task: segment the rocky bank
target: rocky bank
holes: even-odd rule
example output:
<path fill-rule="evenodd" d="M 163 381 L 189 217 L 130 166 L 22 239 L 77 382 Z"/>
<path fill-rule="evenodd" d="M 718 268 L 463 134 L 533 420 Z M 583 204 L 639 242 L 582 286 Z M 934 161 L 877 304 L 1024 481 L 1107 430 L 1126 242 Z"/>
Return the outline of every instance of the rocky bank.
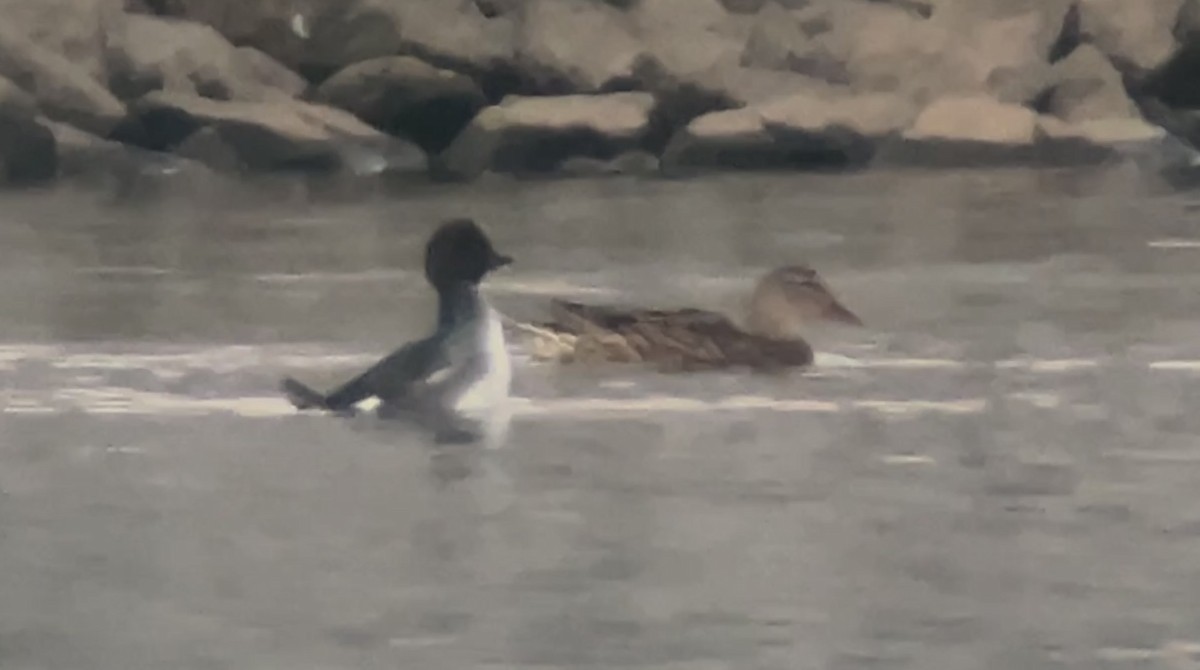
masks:
<path fill-rule="evenodd" d="M 255 0 L 0 0 L 0 177 L 14 185 L 175 162 L 226 172 L 408 173 L 449 180 L 467 180 L 489 171 L 521 174 L 621 172 L 681 174 L 708 169 L 821 169 L 855 167 L 881 162 L 962 166 L 1103 161 L 1131 150 L 1200 143 L 1200 0 Z"/>

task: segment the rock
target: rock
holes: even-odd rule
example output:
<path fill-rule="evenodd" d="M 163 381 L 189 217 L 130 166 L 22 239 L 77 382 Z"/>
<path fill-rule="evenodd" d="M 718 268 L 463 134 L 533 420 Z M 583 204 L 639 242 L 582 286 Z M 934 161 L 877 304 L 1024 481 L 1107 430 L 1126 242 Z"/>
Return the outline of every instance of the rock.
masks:
<path fill-rule="evenodd" d="M 513 27 L 507 18 L 486 19 L 473 2 L 452 2 L 448 0 L 347 0 L 337 3 L 320 0 L 173 0 L 164 7 L 165 13 L 211 25 L 234 44 L 254 46 L 310 80 L 319 81 L 352 64 L 374 58 L 409 53 L 439 65 L 449 66 L 485 77 L 511 67 L 513 58 Z"/>
<path fill-rule="evenodd" d="M 639 64 L 638 80 L 647 90 L 670 91 L 696 84 L 704 85 L 710 72 L 728 70 L 739 65 L 753 24 L 753 18 L 730 15 L 717 0 L 657 0 L 637 4 L 630 13 L 638 37 L 648 50 Z"/>
<path fill-rule="evenodd" d="M 951 38 L 944 29 L 894 6 L 860 0 L 846 0 L 821 7 L 831 29 L 814 36 L 814 42 L 844 68 L 846 78 L 855 89 L 863 91 L 898 91 L 918 101 L 940 94 L 948 88 L 959 88 L 964 77 L 957 72 L 947 76 L 943 59 Z"/>
<path fill-rule="evenodd" d="M 52 132 L 34 119 L 20 115 L 10 115 L 0 111 L 0 165 L 3 169 L 4 184 L 21 185 L 50 181 L 57 175 L 58 165 L 57 147 Z"/>
<path fill-rule="evenodd" d="M 80 174 L 107 170 L 113 158 L 127 154 L 130 149 L 121 143 L 104 139 L 66 124 L 45 119 L 40 122 L 50 129 L 56 141 L 60 166 L 60 174 L 64 176 L 72 176 Z"/>
<path fill-rule="evenodd" d="M 1036 127 L 1036 114 L 1031 110 L 1022 106 L 1000 102 L 983 96 L 950 96 L 934 102 L 921 111 L 910 128 L 902 134 L 905 139 L 916 141 L 958 141 L 1009 146 L 1028 144 L 1034 142 Z"/>
<path fill-rule="evenodd" d="M 636 66 L 643 56 L 643 47 L 633 34 L 627 17 L 614 8 L 586 0 L 528 0 L 523 9 L 521 22 L 517 35 L 516 53 L 519 65 L 538 91 L 549 93 L 598 92 L 631 85 Z"/>
<path fill-rule="evenodd" d="M 350 111 L 366 122 L 391 134 L 404 137 L 414 142 L 431 155 L 441 152 L 487 102 L 478 85 L 469 77 L 450 71 L 436 68 L 412 57 L 398 56 L 370 60 L 355 64 L 337 73 L 315 90 L 313 100 Z"/>
<path fill-rule="evenodd" d="M 647 93 L 616 93 L 596 95 L 576 95 L 552 97 L 508 97 L 501 104 L 482 110 L 435 162 L 437 173 L 446 178 L 470 179 L 488 170 L 499 172 L 544 172 L 556 169 L 567 159 L 580 157 L 609 160 L 623 153 L 640 149 L 651 130 L 654 99 Z"/>
<path fill-rule="evenodd" d="M 38 108 L 36 100 L 28 93 L 10 80 L 0 77 L 0 111 L 10 116 L 26 116 L 32 118 L 38 114 Z"/>
<path fill-rule="evenodd" d="M 844 65 L 821 44 L 811 37 L 801 16 L 797 13 L 787 11 L 777 4 L 767 4 L 757 15 L 741 57 L 741 65 L 750 68 L 790 71 L 818 78 L 831 83 L 845 84 L 850 81 Z"/>
<path fill-rule="evenodd" d="M 1200 36 L 1200 0 L 1185 0 L 1179 12 L 1174 32 L 1177 40 L 1184 45 L 1195 43 Z"/>
<path fill-rule="evenodd" d="M 269 55 L 253 47 L 242 47 L 236 48 L 234 70 L 243 74 L 249 79 L 257 82 L 270 89 L 274 89 L 289 97 L 298 97 L 307 89 L 307 82 L 300 76 Z"/>
<path fill-rule="evenodd" d="M 725 10 L 731 13 L 740 14 L 756 14 L 767 8 L 771 7 L 775 4 L 769 0 L 722 0 L 722 4 Z"/>
<path fill-rule="evenodd" d="M 269 62 L 270 58 L 253 50 L 239 50 L 210 26 L 181 20 L 130 14 L 120 31 L 114 31 L 109 46 L 110 86 L 117 95 L 128 100 L 159 90 L 192 94 L 222 100 L 263 100 L 293 95 L 297 88 L 296 82 L 279 73 L 282 65 Z M 276 81 L 291 90 L 275 88 Z"/>
<path fill-rule="evenodd" d="M 599 159 L 587 157 L 574 157 L 566 159 L 559 167 L 559 173 L 570 176 L 593 176 L 626 175 L 647 176 L 657 173 L 660 168 L 659 158 L 645 151 L 636 150 L 623 153 L 611 159 Z"/>
<path fill-rule="evenodd" d="M 764 124 L 778 138 L 795 132 L 835 139 L 855 138 L 853 142 L 874 142 L 898 133 L 910 125 L 918 111 L 909 101 L 899 95 L 886 93 L 865 93 L 861 94 L 841 94 L 816 96 L 807 94 L 796 95 L 766 103 L 759 108 Z"/>
<path fill-rule="evenodd" d="M 1194 146 L 1200 146 L 1200 110 L 1171 108 L 1157 99 L 1147 99 L 1142 102 L 1141 108 L 1147 119 L 1163 128 L 1171 134 L 1189 142 Z"/>
<path fill-rule="evenodd" d="M 107 80 L 105 45 L 108 33 L 123 21 L 122 0 L 0 0 L 0 16 L 4 16 L 3 28 L 32 41 L 49 52 L 59 55 L 92 78 L 102 83 Z"/>
<path fill-rule="evenodd" d="M 3 183 L 16 185 L 35 183 L 50 180 L 56 175 L 58 167 L 57 147 L 50 129 L 35 119 L 36 105 L 31 97 L 10 81 L 0 79 L 0 169 L 2 169 Z"/>
<path fill-rule="evenodd" d="M 1053 66 L 1051 74 L 1051 87 L 1046 102 L 1046 110 L 1069 123 L 1100 119 L 1140 118 L 1140 113 L 1126 92 L 1121 75 L 1100 50 L 1088 43 L 1076 48 L 1070 55 Z"/>
<path fill-rule="evenodd" d="M 903 132 L 900 139 L 881 148 L 882 161 L 889 162 L 964 166 L 1002 163 L 1034 162 L 1037 158 L 1036 143 L 1039 137 L 1038 114 L 1024 106 L 1001 102 L 984 94 L 946 96 L 930 104 L 919 113 L 910 128 Z"/>
<path fill-rule="evenodd" d="M 195 195 L 214 185 L 217 175 L 199 163 L 182 157 L 149 151 L 98 137 L 65 124 L 43 119 L 43 124 L 50 128 L 57 143 L 59 162 L 58 176 L 75 184 L 108 191 L 119 198 L 134 198 L 163 193 Z"/>
<path fill-rule="evenodd" d="M 1092 119 L 1071 123 L 1054 116 L 1043 115 L 1038 117 L 1038 127 L 1040 135 L 1047 140 L 1063 142 L 1080 142 L 1099 147 L 1110 147 L 1124 145 L 1157 142 L 1166 138 L 1167 134 L 1165 130 L 1140 118 L 1108 118 Z"/>
<path fill-rule="evenodd" d="M 794 155 L 790 148 L 776 142 L 768 131 L 760 114 L 754 109 L 742 108 L 711 112 L 695 118 L 672 136 L 661 157 L 661 168 L 664 173 L 675 174 L 694 168 L 770 169 L 804 167 L 812 165 L 805 151 Z"/>
<path fill-rule="evenodd" d="M 915 112 L 906 100 L 893 94 L 856 94 L 845 91 L 822 91 L 814 90 L 746 108 L 712 113 L 695 119 L 673 137 L 662 159 L 664 172 L 696 167 L 729 167 L 743 169 L 802 168 L 863 165 L 870 160 L 879 141 L 897 133 L 909 124 Z"/>
<path fill-rule="evenodd" d="M 384 135 L 342 110 L 294 100 L 261 102 L 218 101 L 187 94 L 156 92 L 146 96 L 132 106 L 131 117 L 141 131 L 140 141 L 148 148 L 155 150 L 173 150 L 190 141 L 184 150 L 187 155 L 218 169 L 230 169 L 229 155 L 235 156 L 238 167 L 251 171 L 280 170 L 377 172 L 384 170 L 416 171 L 424 168 L 424 156 L 416 147 Z M 193 138 L 201 129 L 210 129 L 206 134 Z"/>
<path fill-rule="evenodd" d="M 33 95 L 43 113 L 50 118 L 68 123 L 100 135 L 107 134 L 125 115 L 124 106 L 85 71 L 61 56 L 12 31 L 7 24 L 0 28 L 0 74 Z"/>
<path fill-rule="evenodd" d="M 832 29 L 814 39 L 838 61 L 843 63 L 850 85 L 859 90 L 899 92 L 921 105 L 950 94 L 984 93 L 1013 102 L 1029 102 L 1042 90 L 1050 53 L 1062 31 L 1071 5 L 1065 0 L 1046 0 L 1042 2 L 986 0 L 939 5 L 928 20 L 898 6 L 858 0 L 846 0 L 829 6 Z"/>
<path fill-rule="evenodd" d="M 1144 81 L 1138 81 L 1142 86 L 1142 93 L 1159 99 L 1174 107 L 1200 108 L 1200 42 L 1200 0 L 1185 0 L 1175 30 L 1176 38 L 1181 46 L 1169 61 Z"/>
<path fill-rule="evenodd" d="M 1135 76 L 1143 76 L 1155 70 L 1167 62 L 1178 48 L 1173 32 L 1185 0 L 1140 0 L 1134 3 L 1123 0 L 1079 0 L 1080 27 L 1083 38 L 1099 47 L 1119 68 Z"/>
<path fill-rule="evenodd" d="M 478 80 L 490 99 L 499 100 L 503 95 L 528 85 L 518 75 L 516 48 L 516 26 L 514 17 L 485 18 L 473 2 L 455 3 L 442 0 L 392 0 L 400 16 L 402 45 L 400 52 L 416 56 L 436 66 L 456 70 L 470 75 Z"/>

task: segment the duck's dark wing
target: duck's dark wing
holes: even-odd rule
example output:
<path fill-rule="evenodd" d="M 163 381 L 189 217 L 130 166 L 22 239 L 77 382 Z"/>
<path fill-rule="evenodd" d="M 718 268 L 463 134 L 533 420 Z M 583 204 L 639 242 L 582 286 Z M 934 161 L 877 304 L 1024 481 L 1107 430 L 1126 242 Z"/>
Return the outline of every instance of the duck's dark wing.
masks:
<path fill-rule="evenodd" d="M 291 378 L 285 378 L 282 383 L 282 389 L 292 403 L 299 409 L 317 408 L 337 412 L 346 411 L 362 400 L 374 396 L 386 401 L 404 397 L 414 385 L 422 382 L 445 365 L 441 342 L 434 338 L 425 338 L 408 344 L 384 358 L 363 372 L 327 394 L 323 394 Z"/>
<path fill-rule="evenodd" d="M 801 340 L 777 340 L 747 333 L 719 313 L 696 309 L 661 310 L 627 309 L 554 300 L 551 307 L 556 329 L 577 335 L 576 356 L 582 358 L 594 357 L 621 362 L 650 362 L 665 368 L 686 369 L 708 369 L 742 366 L 760 368 L 804 366 L 813 363 L 812 347 Z"/>

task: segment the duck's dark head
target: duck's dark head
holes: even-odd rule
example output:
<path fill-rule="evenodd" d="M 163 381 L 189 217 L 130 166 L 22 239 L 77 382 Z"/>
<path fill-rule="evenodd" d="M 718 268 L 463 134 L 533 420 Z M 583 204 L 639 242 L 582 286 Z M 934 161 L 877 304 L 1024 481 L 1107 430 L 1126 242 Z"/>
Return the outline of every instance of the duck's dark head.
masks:
<path fill-rule="evenodd" d="M 487 236 L 472 219 L 458 218 L 444 221 L 432 235 L 426 246 L 425 269 L 427 280 L 436 288 L 440 289 L 459 283 L 478 284 L 487 273 L 512 262 L 512 258 L 496 252 Z"/>

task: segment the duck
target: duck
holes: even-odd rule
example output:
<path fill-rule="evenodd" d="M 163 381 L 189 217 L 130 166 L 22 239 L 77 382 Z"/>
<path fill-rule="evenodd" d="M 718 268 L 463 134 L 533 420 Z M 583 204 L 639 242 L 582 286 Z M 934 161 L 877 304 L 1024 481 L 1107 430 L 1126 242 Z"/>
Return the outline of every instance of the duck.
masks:
<path fill-rule="evenodd" d="M 508 401 L 513 371 L 500 315 L 480 293 L 480 285 L 485 276 L 512 263 L 514 258 L 497 252 L 488 236 L 474 219 L 454 217 L 439 224 L 425 244 L 424 277 L 437 294 L 437 319 L 428 336 L 405 344 L 333 390 L 323 393 L 291 377 L 283 378 L 280 389 L 297 410 L 319 410 L 340 415 L 355 415 L 360 404 L 371 399 L 378 400 L 377 416 L 384 419 L 409 418 L 434 431 L 437 443 L 473 442 L 490 435 L 493 442 L 507 432 L 507 416 L 500 409 Z"/>
<path fill-rule="evenodd" d="M 531 339 L 532 357 L 541 361 L 633 363 L 650 364 L 664 371 L 689 371 L 744 367 L 762 371 L 811 366 L 814 360 L 813 347 L 803 338 L 806 327 L 821 320 L 863 328 L 863 321 L 839 300 L 817 272 L 807 265 L 789 265 L 773 269 L 760 277 L 751 295 L 744 328 L 718 312 L 693 308 L 671 309 L 624 308 L 610 305 L 594 305 L 554 298 L 550 305 L 550 321 L 533 324 L 509 320 L 508 324 Z"/>

